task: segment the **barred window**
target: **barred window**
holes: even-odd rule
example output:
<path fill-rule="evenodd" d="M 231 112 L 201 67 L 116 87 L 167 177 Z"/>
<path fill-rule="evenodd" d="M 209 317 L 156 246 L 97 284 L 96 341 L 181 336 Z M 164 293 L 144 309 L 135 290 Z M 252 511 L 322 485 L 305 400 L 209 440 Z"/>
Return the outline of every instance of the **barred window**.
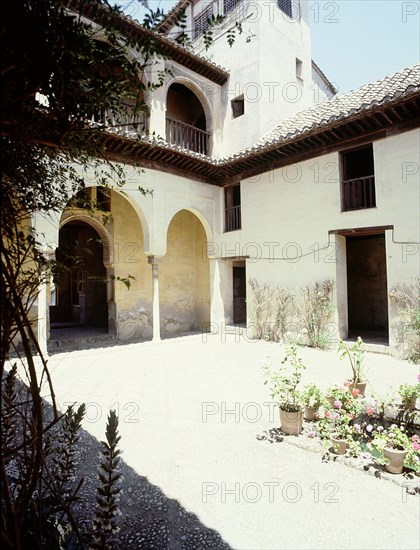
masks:
<path fill-rule="evenodd" d="M 278 6 L 288 17 L 292 18 L 292 0 L 278 0 Z"/>
<path fill-rule="evenodd" d="M 209 6 L 209 7 L 202 11 L 198 16 L 194 18 L 194 40 L 200 36 L 208 29 L 209 25 L 209 20 L 213 13 L 213 6 Z"/>
<path fill-rule="evenodd" d="M 224 0 L 224 14 L 226 14 L 235 8 L 242 0 Z"/>

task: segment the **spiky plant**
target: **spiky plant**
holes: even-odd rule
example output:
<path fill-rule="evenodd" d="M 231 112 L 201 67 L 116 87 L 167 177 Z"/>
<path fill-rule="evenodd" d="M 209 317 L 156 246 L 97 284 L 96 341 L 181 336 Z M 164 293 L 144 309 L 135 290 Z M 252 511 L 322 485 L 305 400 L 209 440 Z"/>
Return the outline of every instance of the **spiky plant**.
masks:
<path fill-rule="evenodd" d="M 6 375 L 4 383 L 4 388 L 2 392 L 2 410 L 1 412 L 2 428 L 1 438 L 2 448 L 6 465 L 10 461 L 10 456 L 8 452 L 12 447 L 16 431 L 16 407 L 17 389 L 16 385 L 17 371 L 17 365 L 15 362 L 11 369 Z"/>
<path fill-rule="evenodd" d="M 97 489 L 96 498 L 96 511 L 93 520 L 93 541 L 90 547 L 96 550 L 111 550 L 114 546 L 116 539 L 116 535 L 119 531 L 117 524 L 116 516 L 121 513 L 118 506 L 119 498 L 122 491 L 121 486 L 122 475 L 119 468 L 120 456 L 121 452 L 117 447 L 121 438 L 118 434 L 118 418 L 115 411 L 111 410 L 108 417 L 106 432 L 106 442 L 102 441 L 101 461 L 99 468 L 99 477 L 100 483 Z"/>

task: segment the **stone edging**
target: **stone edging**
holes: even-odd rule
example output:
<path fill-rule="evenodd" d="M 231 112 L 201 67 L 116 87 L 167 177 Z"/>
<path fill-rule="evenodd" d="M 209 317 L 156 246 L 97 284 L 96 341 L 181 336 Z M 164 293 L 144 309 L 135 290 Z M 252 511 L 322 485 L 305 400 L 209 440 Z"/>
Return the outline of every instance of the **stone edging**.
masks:
<path fill-rule="evenodd" d="M 359 457 L 355 458 L 347 455 L 336 455 L 324 447 L 319 438 L 308 438 L 306 434 L 313 426 L 305 423 L 303 431 L 299 436 L 287 435 L 282 432 L 279 428 L 274 428 L 257 435 L 257 440 L 273 443 L 283 442 L 296 447 L 319 455 L 323 454 L 322 461 L 327 462 L 331 461 L 339 463 L 363 472 L 375 477 L 381 479 L 391 482 L 401 487 L 405 487 L 407 493 L 420 495 L 420 476 L 414 473 L 392 474 L 386 471 L 379 465 L 373 464 L 371 460 Z"/>

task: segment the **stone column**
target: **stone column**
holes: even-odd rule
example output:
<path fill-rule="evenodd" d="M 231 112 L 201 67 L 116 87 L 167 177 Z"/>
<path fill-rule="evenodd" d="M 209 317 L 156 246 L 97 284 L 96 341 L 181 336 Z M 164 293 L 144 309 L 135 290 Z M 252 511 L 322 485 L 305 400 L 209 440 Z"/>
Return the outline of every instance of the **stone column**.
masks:
<path fill-rule="evenodd" d="M 41 273 L 41 277 L 37 299 L 37 306 L 38 310 L 37 315 L 37 338 L 39 346 L 43 356 L 46 357 L 48 354 L 47 348 L 48 334 L 48 313 L 47 292 L 47 288 L 46 273 L 44 268 Z"/>
<path fill-rule="evenodd" d="M 38 290 L 38 294 L 36 299 L 37 309 L 37 338 L 40 349 L 44 357 L 48 357 L 48 342 L 50 330 L 50 319 L 49 315 L 50 295 L 50 290 L 51 276 L 49 271 L 44 266 L 41 270 Z M 39 251 L 48 261 L 55 259 L 55 254 L 56 244 L 43 244 Z"/>
<path fill-rule="evenodd" d="M 160 315 L 159 292 L 159 281 L 158 277 L 159 265 L 163 258 L 160 256 L 148 256 L 148 263 L 152 266 L 153 288 L 153 341 L 158 341 L 161 339 L 160 334 Z"/>

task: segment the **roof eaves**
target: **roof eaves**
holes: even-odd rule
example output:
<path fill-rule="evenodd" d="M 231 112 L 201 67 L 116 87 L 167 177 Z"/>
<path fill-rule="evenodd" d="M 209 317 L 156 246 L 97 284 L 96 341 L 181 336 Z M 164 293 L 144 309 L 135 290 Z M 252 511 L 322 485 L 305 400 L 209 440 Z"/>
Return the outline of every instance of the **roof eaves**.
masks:
<path fill-rule="evenodd" d="M 380 100 L 375 99 L 368 103 L 364 103 L 357 108 L 352 108 L 347 111 L 320 120 L 319 123 L 314 123 L 283 135 L 279 135 L 277 138 L 268 139 L 264 142 L 244 149 L 232 155 L 215 160 L 220 167 L 230 162 L 248 158 L 264 152 L 293 140 L 307 136 L 326 129 L 338 122 L 347 122 L 363 113 L 368 115 L 368 112 L 377 110 L 389 103 L 397 102 L 404 98 L 408 98 L 412 95 L 420 95 L 420 82 L 418 86 L 411 84 L 403 91 L 397 90 L 394 94 L 385 96 Z"/>
<path fill-rule="evenodd" d="M 156 27 L 156 31 L 163 33 L 167 32 L 176 22 L 179 15 L 187 6 L 191 4 L 193 0 L 179 0 L 177 4 L 168 12 L 164 18 Z"/>
<path fill-rule="evenodd" d="M 337 88 L 335 87 L 316 63 L 313 59 L 311 62 L 312 63 L 312 67 L 319 76 L 327 86 L 334 95 L 338 92 Z"/>
<path fill-rule="evenodd" d="M 153 40 L 160 44 L 162 54 L 167 55 L 172 59 L 185 67 L 193 69 L 199 74 L 220 85 L 224 84 L 229 79 L 229 72 L 224 68 L 192 52 L 173 40 L 166 37 L 151 29 L 147 29 L 138 22 L 126 14 L 113 14 L 117 21 L 124 25 L 124 32 L 128 33 L 137 40 L 139 44 L 148 43 Z M 62 0 L 63 4 L 71 10 L 78 9 L 86 17 L 100 24 L 101 17 L 109 17 L 110 13 L 107 7 L 97 4 L 85 3 L 81 0 Z"/>

